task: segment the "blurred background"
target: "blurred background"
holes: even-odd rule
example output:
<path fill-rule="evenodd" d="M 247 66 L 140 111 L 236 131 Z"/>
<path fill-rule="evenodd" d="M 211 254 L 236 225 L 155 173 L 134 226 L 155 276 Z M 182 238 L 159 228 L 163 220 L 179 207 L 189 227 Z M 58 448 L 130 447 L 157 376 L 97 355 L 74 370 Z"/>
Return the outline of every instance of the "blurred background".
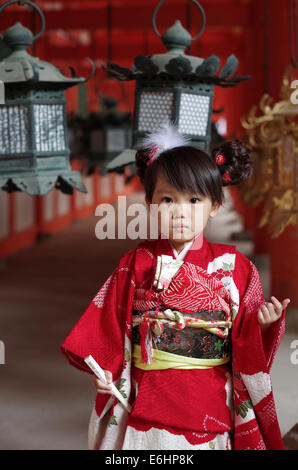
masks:
<path fill-rule="evenodd" d="M 298 448 L 298 430 L 293 429 L 298 420 L 298 365 L 294 355 L 298 333 L 298 274 L 297 265 L 298 179 L 297 6 L 294 0 L 206 0 L 200 2 L 206 16 L 206 26 L 202 35 L 186 47 L 185 54 L 200 59 L 202 79 L 189 71 L 187 62 L 177 63 L 186 75 L 181 78 L 181 69 L 162 70 L 153 57 L 167 52 L 165 46 L 152 27 L 152 16 L 158 0 L 41 0 L 37 2 L 0 2 L 0 32 L 5 35 L 0 41 L 0 79 L 5 85 L 5 100 L 0 106 L 0 285 L 0 339 L 3 343 L 5 357 L 1 358 L 0 449 L 86 449 L 88 422 L 95 396 L 90 377 L 70 367 L 59 352 L 59 346 L 117 264 L 122 254 L 135 247 L 140 240 L 100 240 L 95 237 L 96 207 L 102 203 L 116 204 L 118 196 L 127 196 L 127 206 L 135 202 L 144 203 L 144 194 L 133 165 L 136 137 L 146 130 L 141 124 L 151 112 L 142 94 L 156 91 L 163 101 L 165 81 L 170 90 L 179 82 L 181 97 L 185 88 L 203 83 L 197 94 L 211 97 L 205 85 L 211 83 L 214 95 L 206 114 L 207 132 L 191 132 L 195 144 L 208 150 L 226 139 L 239 138 L 247 142 L 253 150 L 254 174 L 246 183 L 225 189 L 225 202 L 215 218 L 206 228 L 205 237 L 212 242 L 235 244 L 239 250 L 253 261 L 259 270 L 266 299 L 273 295 L 280 300 L 291 298 L 287 314 L 286 332 L 272 369 L 272 379 L 278 417 L 287 448 Z M 161 4 L 156 16 L 157 29 L 163 36 L 178 18 L 183 26 L 194 38 L 202 27 L 202 14 L 191 0 L 167 0 Z M 215 55 L 226 69 L 214 78 L 217 71 L 202 61 Z M 168 111 L 179 120 L 184 112 L 181 105 Z M 173 34 L 181 39 L 182 29 L 177 24 Z M 237 69 L 236 76 L 244 79 L 227 83 Z M 189 117 L 194 120 L 199 107 Z"/>

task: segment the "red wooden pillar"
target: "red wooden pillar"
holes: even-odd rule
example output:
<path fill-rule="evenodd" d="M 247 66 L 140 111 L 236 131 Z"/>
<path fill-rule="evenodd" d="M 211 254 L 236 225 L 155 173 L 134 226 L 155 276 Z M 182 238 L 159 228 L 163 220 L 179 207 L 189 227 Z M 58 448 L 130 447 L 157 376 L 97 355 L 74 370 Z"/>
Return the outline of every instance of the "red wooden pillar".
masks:
<path fill-rule="evenodd" d="M 269 69 L 270 58 L 268 55 L 266 36 L 270 39 L 269 23 L 270 19 L 267 15 L 264 7 L 265 5 L 264 1 L 254 0 L 252 4 L 252 13 L 253 23 L 250 38 L 250 54 L 253 58 L 252 77 L 250 85 L 252 88 L 250 109 L 252 105 L 258 105 L 263 95 L 269 92 Z M 258 225 L 261 218 L 263 207 L 263 203 L 255 208 L 251 209 L 251 225 L 253 236 L 254 254 L 269 254 L 271 237 L 266 228 L 259 228 Z"/>
<path fill-rule="evenodd" d="M 292 225 L 287 227 L 279 237 L 271 240 L 270 245 L 271 267 L 271 293 L 279 299 L 283 299 L 287 297 L 291 299 L 290 307 L 298 307 L 298 269 L 297 265 L 298 247 L 298 242 L 297 227 Z M 271 0 L 270 5 L 270 72 L 269 92 L 277 102 L 280 98 L 280 90 L 283 73 L 290 63 L 288 37 L 288 30 L 286 6 L 286 2 L 281 2 L 278 0 Z"/>
<path fill-rule="evenodd" d="M 271 262 L 271 294 L 278 298 L 280 301 L 288 297 L 291 299 L 290 307 L 298 307 L 298 265 L 297 261 L 298 257 L 298 238 L 297 227 L 293 226 L 289 226 L 279 237 L 271 240 L 270 248 Z"/>
<path fill-rule="evenodd" d="M 229 138 L 236 138 L 243 139 L 245 131 L 241 124 L 241 119 L 249 110 L 253 102 L 253 92 L 254 88 L 252 83 L 253 77 L 252 78 L 239 84 L 228 91 L 230 95 L 226 106 L 230 113 L 228 120 L 228 132 Z M 253 24 L 250 24 L 246 29 L 234 27 L 232 31 L 235 39 L 233 43 L 233 51 L 239 59 L 239 68 L 236 72 L 240 75 L 253 75 L 253 58 L 251 54 L 251 39 L 253 35 Z M 236 210 L 243 220 L 243 227 L 245 231 L 252 230 L 254 221 L 254 211 L 245 203 L 237 186 L 230 186 L 229 189 Z M 230 41 L 227 41 L 228 47 L 230 47 Z M 224 89 L 224 93 L 228 92 Z"/>
<path fill-rule="evenodd" d="M 253 212 L 253 230 L 254 252 L 256 254 L 270 254 L 271 236 L 267 230 L 267 226 L 260 228 L 258 226 L 259 223 L 263 214 L 264 203 L 262 203 L 256 207 Z"/>

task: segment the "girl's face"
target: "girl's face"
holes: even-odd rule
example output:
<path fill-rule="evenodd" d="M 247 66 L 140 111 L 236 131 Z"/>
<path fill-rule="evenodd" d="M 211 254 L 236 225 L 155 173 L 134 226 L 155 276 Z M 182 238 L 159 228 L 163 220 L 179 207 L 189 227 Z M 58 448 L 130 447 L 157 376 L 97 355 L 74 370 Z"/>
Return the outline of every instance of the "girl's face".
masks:
<path fill-rule="evenodd" d="M 218 203 L 212 204 L 211 198 L 202 196 L 198 194 L 194 194 L 179 191 L 173 186 L 169 182 L 161 172 L 157 178 L 156 184 L 151 203 L 157 206 L 159 214 L 158 221 L 158 231 L 170 240 L 177 249 L 182 249 L 185 244 L 193 239 L 202 232 L 207 224 L 209 217 L 213 218 L 216 214 L 220 206 Z M 150 204 L 146 198 L 148 208 Z"/>

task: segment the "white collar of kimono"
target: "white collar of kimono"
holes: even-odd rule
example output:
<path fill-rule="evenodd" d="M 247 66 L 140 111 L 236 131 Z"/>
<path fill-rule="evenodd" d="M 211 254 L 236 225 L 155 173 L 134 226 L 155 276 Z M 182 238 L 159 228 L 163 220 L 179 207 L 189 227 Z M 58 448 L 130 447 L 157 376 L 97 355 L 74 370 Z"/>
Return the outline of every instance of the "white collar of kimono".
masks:
<path fill-rule="evenodd" d="M 169 241 L 173 251 L 174 255 L 176 259 L 184 260 L 185 257 L 188 251 L 192 245 L 195 239 L 193 239 L 185 245 L 181 252 L 178 253 L 176 249 L 174 248 L 173 244 Z"/>

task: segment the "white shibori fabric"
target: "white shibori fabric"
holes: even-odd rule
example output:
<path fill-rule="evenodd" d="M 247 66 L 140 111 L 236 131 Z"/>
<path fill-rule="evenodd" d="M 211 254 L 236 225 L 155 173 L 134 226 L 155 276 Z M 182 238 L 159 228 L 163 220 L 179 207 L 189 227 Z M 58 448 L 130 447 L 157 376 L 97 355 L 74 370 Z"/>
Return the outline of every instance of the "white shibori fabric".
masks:
<path fill-rule="evenodd" d="M 183 435 L 176 435 L 171 433 L 164 429 L 158 429 L 153 427 L 147 431 L 141 431 L 137 430 L 131 426 L 125 426 L 129 415 L 123 409 L 121 419 L 117 432 L 103 432 L 104 425 L 103 420 L 98 417 L 94 407 L 93 407 L 89 424 L 88 446 L 90 450 L 159 450 L 232 450 L 231 438 L 229 432 L 219 433 L 216 437 L 201 444 L 195 445 L 190 444 Z M 107 402 L 107 408 L 110 406 L 113 399 Z M 206 440 L 208 435 L 206 432 Z"/>
<path fill-rule="evenodd" d="M 125 450 L 140 450 L 138 449 L 147 450 L 231 450 L 232 447 L 229 433 L 227 432 L 218 435 L 213 439 L 198 445 L 191 445 L 183 435 L 175 435 L 164 429 L 160 429 L 152 428 L 145 432 L 137 430 L 130 426 L 127 426 L 125 438 L 122 449 Z"/>

